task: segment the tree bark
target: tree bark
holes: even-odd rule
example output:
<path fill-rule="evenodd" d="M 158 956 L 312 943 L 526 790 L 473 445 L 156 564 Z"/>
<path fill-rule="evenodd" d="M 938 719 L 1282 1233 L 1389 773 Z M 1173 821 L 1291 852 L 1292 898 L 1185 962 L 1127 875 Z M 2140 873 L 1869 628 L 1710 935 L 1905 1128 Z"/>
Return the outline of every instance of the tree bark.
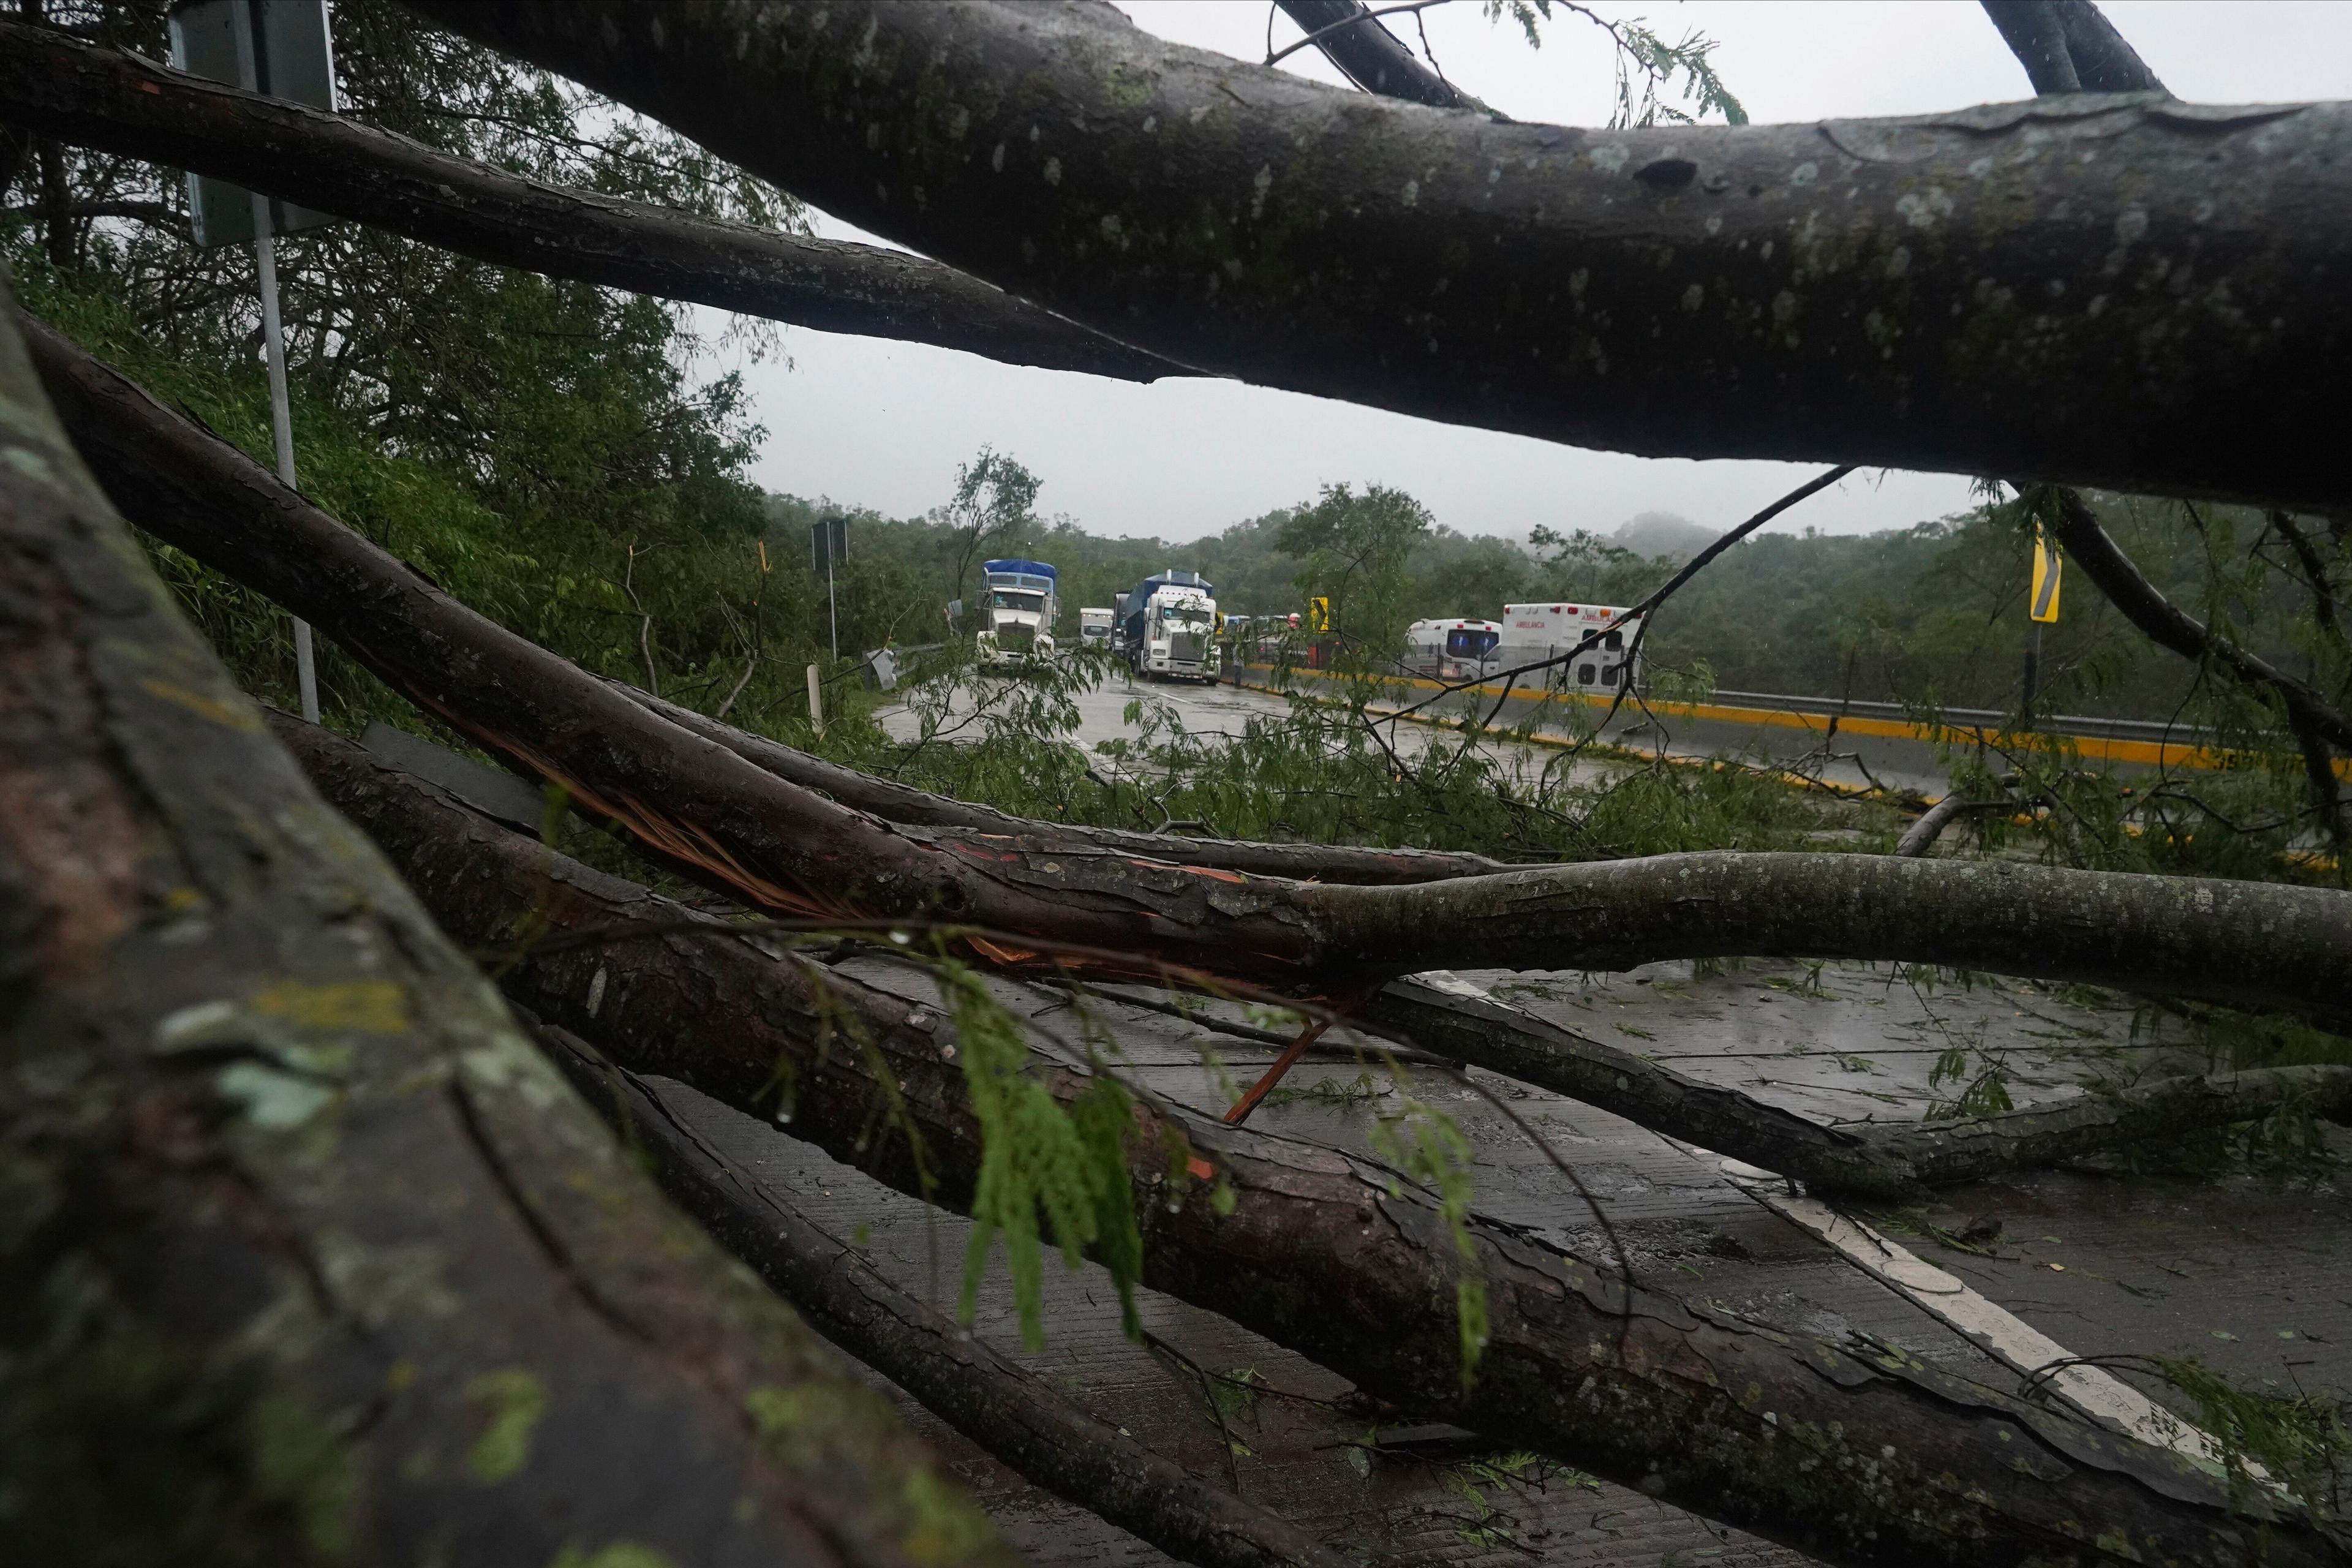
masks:
<path fill-rule="evenodd" d="M 929 343 L 1010 363 L 1142 381 L 1190 372 L 1087 330 L 920 256 L 708 219 L 652 204 L 537 183 L 322 111 L 192 77 L 25 23 L 0 19 L 0 118 L 69 142 L 205 174 L 490 262 L 818 329 Z"/>
<path fill-rule="evenodd" d="M 2027 72 L 2036 93 L 2047 95 L 2077 92 L 2116 93 L 2164 90 L 2163 85 L 2091 0 L 1983 0 L 1985 10 Z"/>
<path fill-rule="evenodd" d="M 2233 1565 L 2259 1549 L 2275 1564 L 2336 1562 L 2338 1548 L 2318 1527 L 2254 1494 L 2235 1515 L 2225 1486 L 2179 1458 L 1943 1373 L 1887 1346 L 1835 1347 L 1767 1330 L 1621 1281 L 1520 1230 L 1470 1216 L 1466 1227 L 1493 1324 L 1474 1384 L 1461 1379 L 1455 1289 L 1464 1265 L 1433 1199 L 1376 1163 L 1154 1105 L 1140 1105 L 1129 1156 L 1148 1283 L 1309 1354 L 1381 1396 L 1525 1446 L 1843 1563 L 2172 1562 Z M 281 723 L 324 792 L 385 848 L 454 936 L 499 955 L 508 994 L 630 1070 L 670 1076 L 788 1129 L 894 1186 L 956 1207 L 968 1201 L 980 1145 L 940 1010 L 916 1005 L 813 963 L 780 963 L 760 940 L 561 858 L 326 734 Z M 916 1127 L 934 1186 L 920 1180 L 905 1136 L 871 1136 L 887 1096 Z M 1065 1098 L 1083 1089 L 1080 1071 L 1043 1057 L 1034 1070 Z M 1171 1146 L 1212 1173 L 1171 1184 Z M 860 1049 L 822 1044 L 854 1026 Z"/>
<path fill-rule="evenodd" d="M 674 1213 L 507 1018 L 502 1005 L 365 842 L 320 802 L 184 620 L 50 416 L 6 306 L 0 309 L 0 1454 L 11 1560 L 63 1563 L 546 1563 L 624 1550 L 680 1564 L 1007 1562 L 992 1529 L 925 1448 L 819 1339 Z"/>
<path fill-rule="evenodd" d="M 1992 107 L 1903 121 L 1598 131 L 1503 123 L 1352 94 L 1150 38 L 1106 6 L 695 0 L 650 12 L 622 0 L 411 1 L 423 15 L 604 89 L 836 214 L 1133 343 L 1207 371 L 1448 421 L 1650 455 L 1844 461 L 1973 473 L 2017 472 L 2139 491 L 2330 506 L 2352 500 L 2327 408 L 2352 400 L 2352 301 L 2327 284 L 2352 248 L 2352 107 L 2218 109 L 2115 99 Z"/>
<path fill-rule="evenodd" d="M 2053 96 L 2084 90 L 2067 45 L 2066 35 L 2053 0 L 1982 0 L 1983 9 L 2022 67 L 2036 94 Z"/>
<path fill-rule="evenodd" d="M 2166 90 L 2160 81 L 2092 0 L 2053 0 L 2069 54 L 2083 90 L 2105 93 Z"/>
<path fill-rule="evenodd" d="M 2352 1017 L 2352 891 L 2024 866 L 1839 855 L 1711 853 L 1545 868 L 1401 886 L 1333 886 L 1119 855 L 1072 853 L 1065 841 L 892 825 L 824 799 L 656 716 L 597 679 L 484 619 L 282 485 L 250 458 L 171 411 L 46 328 L 28 324 L 27 337 L 62 416 L 130 519 L 323 629 L 398 690 L 496 755 L 568 790 L 581 809 L 622 826 L 678 871 L 767 910 L 829 919 L 931 920 L 981 928 L 969 945 L 985 960 L 1160 981 L 1172 964 L 1312 996 L 1434 967 L 1626 968 L 1666 959 L 1743 954 L 1931 963 L 2289 1010 L 2321 1020 Z"/>
<path fill-rule="evenodd" d="M 1029 1480 L 1119 1525 L 1181 1561 L 1218 1568 L 1347 1568 L 1349 1563 L 1298 1526 L 1201 1479 L 1058 1394 L 1042 1378 L 992 1351 L 943 1314 L 892 1285 L 855 1249 L 814 1223 L 683 1125 L 646 1085 L 568 1031 L 541 1024 L 535 1037 L 572 1082 L 643 1153 L 671 1198 L 846 1352 L 880 1373 Z"/>
<path fill-rule="evenodd" d="M 1937 802 L 1903 833 L 1892 853 L 1899 857 L 1915 858 L 1927 855 L 1950 822 L 1969 809 L 1969 802 L 1955 790 Z"/>
<path fill-rule="evenodd" d="M 1277 0 L 1282 9 L 1297 26 L 1315 37 L 1315 47 L 1351 81 L 1367 92 L 1442 109 L 1478 109 L 1483 107 L 1421 62 L 1360 0 Z"/>
<path fill-rule="evenodd" d="M 64 215 L 69 221 L 79 222 L 99 218 L 128 218 L 167 230 L 184 241 L 193 238 L 193 230 L 185 215 L 163 203 L 132 200 L 70 201 Z M 41 217 L 48 209 L 37 205 L 19 205 L 6 208 L 0 216 L 22 218 Z"/>
<path fill-rule="evenodd" d="M 1984 1116 L 1857 1128 L 1874 1146 L 1905 1161 L 1926 1183 L 1940 1184 L 1974 1180 L 2007 1170 L 2048 1163 L 2254 1121 L 2282 1110 L 2300 1110 L 2339 1124 L 2352 1120 L 2352 1067 L 2322 1065 L 2153 1079 L 2113 1091 L 2088 1092 L 2052 1104 Z"/>
<path fill-rule="evenodd" d="M 1925 1184 L 1910 1163 L 1853 1131 L 1826 1126 L 1733 1089 L 1708 1085 L 1624 1049 L 1594 1041 L 1504 1003 L 1447 986 L 1442 976 L 1423 975 L 1390 983 L 1362 1010 L 1365 1026 L 1465 1063 L 1596 1106 L 1656 1131 L 1822 1188 L 1878 1198 L 1906 1200 L 1921 1195 Z"/>
<path fill-rule="evenodd" d="M 1939 1121 L 1822 1125 L 1738 1091 L 1713 1086 L 1493 999 L 1448 987 L 1438 975 L 1391 982 L 1363 1010 L 1366 1026 L 1457 1060 L 1590 1103 L 1659 1132 L 1826 1190 L 1880 1200 L 1915 1200 L 1927 1188 L 2069 1160 L 2299 1110 L 2335 1121 L 2352 1120 L 2352 1068 L 2330 1065 L 2159 1078 L 2118 1089 L 2086 1091 L 2053 1103 L 1995 1114 Z"/>
<path fill-rule="evenodd" d="M 2290 730 L 2304 758 L 2315 805 L 2332 840 L 2342 842 L 2344 830 L 2333 749 L 2346 749 L 2352 722 L 2327 699 L 2178 611 L 2134 566 L 2074 491 L 2059 487 L 2060 536 L 2080 549 L 2084 570 L 2125 615 L 2155 641 L 2198 662 L 2216 662 L 2242 683 L 2282 700 Z M 2163 90 L 2162 83 L 2090 0 L 1984 0 L 1985 8 L 2041 94 L 2084 89 L 2105 92 Z M 2279 522 L 2308 570 L 2314 558 L 2284 511 L 2273 508 L 2271 516 Z M 2333 630 L 2333 606 L 2321 574 L 2313 580 L 2320 621 Z"/>

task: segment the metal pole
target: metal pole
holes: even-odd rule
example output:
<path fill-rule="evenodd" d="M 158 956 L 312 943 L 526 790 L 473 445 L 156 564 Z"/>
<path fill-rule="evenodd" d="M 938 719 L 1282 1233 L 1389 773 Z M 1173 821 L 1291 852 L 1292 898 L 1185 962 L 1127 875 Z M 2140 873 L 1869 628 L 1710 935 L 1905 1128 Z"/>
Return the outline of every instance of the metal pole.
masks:
<path fill-rule="evenodd" d="M 2021 701 L 2021 722 L 2023 728 L 2030 731 L 2035 727 L 2033 715 L 2042 651 L 2042 622 L 2030 622 L 2030 635 L 2026 654 Z"/>
<path fill-rule="evenodd" d="M 832 546 L 834 541 L 829 538 L 827 556 L 828 604 L 832 654 L 834 660 L 837 662 L 839 658 L 837 616 L 835 586 L 835 563 Z"/>
<path fill-rule="evenodd" d="M 256 253 L 270 393 L 278 479 L 290 489 L 296 486 L 289 390 L 268 197 L 257 193 L 253 195 Z M 308 622 L 298 616 L 293 621 L 300 713 L 305 721 L 316 724 L 320 718 L 312 631 Z"/>

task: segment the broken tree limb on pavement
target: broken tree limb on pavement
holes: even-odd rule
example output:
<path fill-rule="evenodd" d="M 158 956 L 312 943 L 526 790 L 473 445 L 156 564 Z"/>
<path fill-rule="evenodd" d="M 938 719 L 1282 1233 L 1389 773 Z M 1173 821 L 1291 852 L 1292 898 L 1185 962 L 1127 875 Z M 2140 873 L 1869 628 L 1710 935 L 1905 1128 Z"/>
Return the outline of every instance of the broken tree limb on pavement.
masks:
<path fill-rule="evenodd" d="M 1928 1185 L 1953 1184 L 2293 1111 L 2352 1122 L 2352 1066 L 2321 1065 L 2159 1077 L 2002 1112 L 1933 1121 L 1823 1125 L 1735 1089 L 1707 1084 L 1629 1051 L 1587 1037 L 1444 975 L 1419 975 L 1390 983 L 1360 1010 L 1360 1022 L 1372 1033 L 1391 1033 L 1455 1060 L 1594 1105 L 1658 1132 L 1830 1191 L 1884 1200 L 1915 1199 Z"/>
<path fill-rule="evenodd" d="M 131 521 L 315 624 L 407 698 L 497 756 L 568 791 L 576 806 L 618 826 L 681 873 L 771 912 L 843 918 L 945 920 L 997 932 L 971 948 L 992 964 L 1055 969 L 1050 948 L 1091 947 L 1097 976 L 1165 980 L 1171 966 L 1315 996 L 1431 968 L 1629 968 L 1663 959 L 1739 955 L 1847 958 L 1934 963 L 2292 1011 L 2320 1021 L 2352 1018 L 2352 891 L 2042 867 L 1852 855 L 1716 852 L 1548 867 L 1401 886 L 1335 886 L 1126 856 L 1068 854 L 1065 841 L 892 825 L 793 784 L 646 710 L 601 680 L 487 620 L 282 484 L 254 462 L 37 322 L 26 336 L 63 419 Z"/>
<path fill-rule="evenodd" d="M 808 1329 L 671 1209 L 538 1053 L 373 847 L 320 800 L 186 621 L 49 415 L 6 306 L 0 305 L 0 1463 L 12 1562 L 546 1563 L 623 1542 L 677 1564 L 1009 1563 L 992 1528 L 924 1444 Z"/>
<path fill-rule="evenodd" d="M 2167 1562 L 2222 1567 L 2261 1548 L 2280 1567 L 2339 1561 L 2330 1530 L 2256 1494 L 2240 1498 L 2186 1459 L 1960 1379 L 1885 1345 L 1833 1346 L 1754 1325 L 1621 1280 L 1524 1231 L 1470 1215 L 1456 1233 L 1432 1195 L 1378 1163 L 1153 1103 L 1138 1103 L 1128 1156 L 1145 1284 L 1224 1316 L 1337 1370 L 1373 1394 L 1528 1447 L 1845 1564 Z M 549 851 L 325 732 L 281 719 L 278 729 L 331 800 L 381 844 L 453 935 L 497 960 L 508 994 L 632 1071 L 670 1077 L 763 1119 L 789 1109 L 788 1131 L 898 1189 L 956 1208 L 970 1200 L 982 1150 L 946 1017 L 824 964 L 779 957 L 772 938 L 744 933 Z M 1464 1237 L 1487 1302 L 1489 1331 L 1473 1382 L 1463 1379 L 1456 1290 L 1465 1267 Z M 1066 1103 L 1093 1080 L 1066 1058 L 1039 1054 L 1028 1072 Z"/>
<path fill-rule="evenodd" d="M 855 1248 L 824 1230 L 684 1124 L 653 1089 L 567 1030 L 540 1023 L 530 1032 L 583 1095 L 617 1126 L 631 1148 L 643 1152 L 668 1195 L 839 1346 L 895 1384 L 1025 1479 L 1135 1533 L 1179 1560 L 1210 1568 L 1350 1568 L 1350 1563 L 1300 1527 L 1202 1480 L 1089 1412 L 931 1307 L 894 1286 Z"/>
<path fill-rule="evenodd" d="M 1192 373 L 1085 329 L 926 258 L 892 249 L 760 228 L 586 190 L 536 182 L 321 110 L 196 78 L 30 23 L 0 18 L 0 119 L 69 142 L 199 173 L 492 263 L 749 314 L 806 328 L 928 343 L 1009 363 L 1142 381 Z"/>
<path fill-rule="evenodd" d="M 1648 455 L 1854 462 L 2323 508 L 2352 499 L 2329 407 L 2352 402 L 2352 300 L 2328 283 L 2352 248 L 2352 105 L 2204 107 L 2131 95 L 1995 105 L 1914 119 L 1601 131 L 1512 123 L 1352 93 L 1151 37 L 1109 6 L 689 0 L 651 10 L 622 0 L 405 0 L 411 10 L 608 93 L 830 212 L 1134 344 L 1206 371 L 1441 420 Z"/>

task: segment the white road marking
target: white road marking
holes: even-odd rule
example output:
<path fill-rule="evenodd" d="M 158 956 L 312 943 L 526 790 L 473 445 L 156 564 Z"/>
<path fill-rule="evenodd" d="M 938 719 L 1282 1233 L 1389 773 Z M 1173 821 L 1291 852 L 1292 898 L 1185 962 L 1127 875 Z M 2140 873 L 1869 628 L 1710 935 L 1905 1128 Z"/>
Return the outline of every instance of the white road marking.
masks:
<path fill-rule="evenodd" d="M 2210 1437 L 2101 1367 L 2083 1364 L 2065 1348 L 1969 1287 L 1868 1226 L 1816 1199 L 1790 1194 L 1784 1178 L 1726 1158 L 1720 1165 L 1742 1189 L 1766 1206 L 1829 1243 L 1853 1263 L 2019 1373 L 2053 1389 L 2085 1415 L 2150 1445 L 2166 1447 L 2218 1471 L 2223 1457 Z"/>
<path fill-rule="evenodd" d="M 2224 1458 L 2210 1437 L 2104 1369 L 2081 1363 L 2071 1352 L 1955 1277 L 1919 1258 L 1870 1227 L 1814 1198 L 1796 1195 L 1785 1177 L 1675 1139 L 1669 1141 L 1704 1159 L 1713 1159 L 1731 1181 L 1758 1202 L 1823 1240 L 1863 1269 L 2012 1369 L 2050 1387 L 2084 1415 L 2144 1442 L 2169 1449 L 2219 1472 Z M 1505 1006 L 1513 1005 L 1451 972 L 1434 970 L 1413 977 L 1434 989 Z M 2269 1478 L 2249 1460 L 2246 1468 L 2258 1479 Z"/>

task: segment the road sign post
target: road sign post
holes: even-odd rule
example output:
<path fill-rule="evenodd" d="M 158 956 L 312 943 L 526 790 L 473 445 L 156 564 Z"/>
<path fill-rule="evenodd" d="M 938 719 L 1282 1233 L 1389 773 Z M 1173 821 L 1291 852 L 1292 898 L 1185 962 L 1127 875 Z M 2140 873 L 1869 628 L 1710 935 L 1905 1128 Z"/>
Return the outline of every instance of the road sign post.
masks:
<path fill-rule="evenodd" d="M 836 595 L 835 591 L 835 565 L 846 553 L 846 518 L 835 516 L 823 519 L 812 525 L 812 554 L 814 568 L 825 578 L 827 589 L 832 656 L 836 662 L 839 658 Z"/>
<path fill-rule="evenodd" d="M 332 111 L 336 107 L 327 0 L 179 0 L 169 15 L 172 64 L 184 72 Z M 290 409 L 274 237 L 332 221 L 328 216 L 294 206 L 214 178 L 193 174 L 188 176 L 189 202 L 195 242 L 205 247 L 251 241 L 255 251 L 270 395 L 277 476 L 290 489 L 297 485 L 290 423 Z M 305 721 L 318 722 L 319 707 L 312 628 L 299 616 L 292 619 L 299 706 Z"/>
<path fill-rule="evenodd" d="M 2050 542 L 2042 530 L 2037 525 L 2034 536 L 2032 581 L 2029 597 L 2030 626 L 2021 702 L 2021 716 L 2023 728 L 2032 729 L 2040 670 L 2043 626 L 2058 620 L 2063 558 Z"/>

